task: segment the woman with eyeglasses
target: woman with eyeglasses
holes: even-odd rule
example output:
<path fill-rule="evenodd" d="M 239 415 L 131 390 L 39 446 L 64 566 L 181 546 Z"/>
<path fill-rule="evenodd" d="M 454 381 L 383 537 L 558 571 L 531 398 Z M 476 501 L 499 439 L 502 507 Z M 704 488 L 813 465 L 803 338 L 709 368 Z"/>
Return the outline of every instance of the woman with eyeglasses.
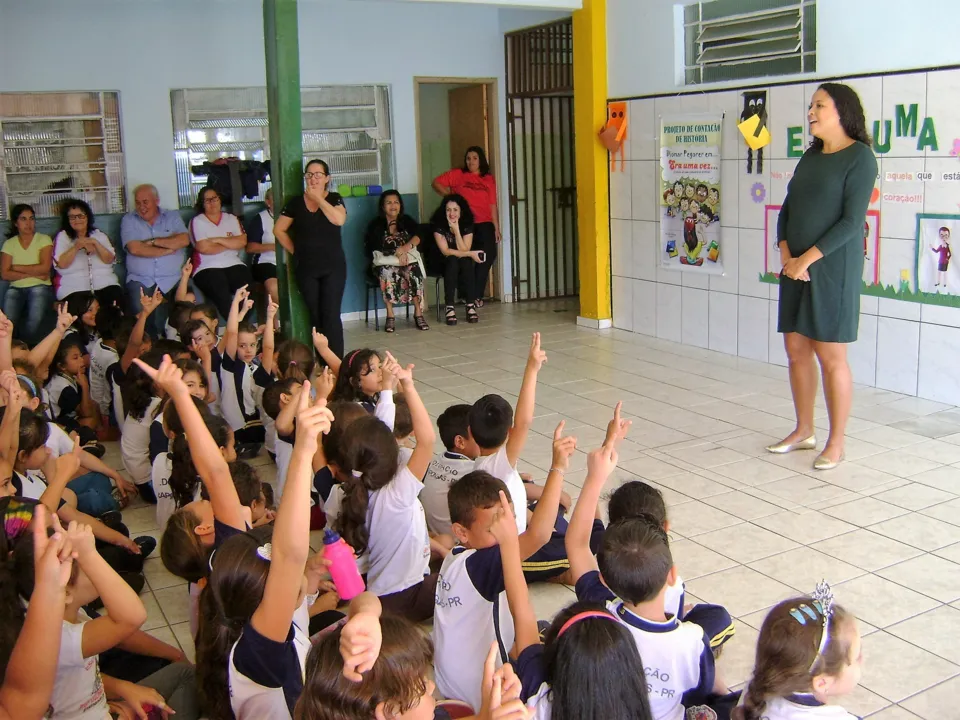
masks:
<path fill-rule="evenodd" d="M 274 228 L 274 236 L 287 252 L 294 256 L 295 278 L 310 315 L 312 325 L 328 339 L 330 349 L 341 358 L 344 353 L 343 329 L 340 317 L 340 310 L 346 283 L 347 267 L 341 241 L 341 228 L 346 222 L 347 214 L 341 195 L 328 191 L 329 167 L 323 160 L 313 159 L 308 162 L 305 169 L 305 192 L 289 201 L 278 216 Z"/>
<path fill-rule="evenodd" d="M 96 227 L 94 215 L 89 205 L 81 199 L 68 199 L 61 208 L 61 229 L 55 237 L 53 258 L 57 277 L 57 300 L 69 300 L 74 293 L 93 293 L 101 306 L 116 304 L 123 308 L 126 298 L 113 267 L 116 259 L 114 248 L 108 236 Z"/>
<path fill-rule="evenodd" d="M 228 316 L 235 292 L 243 286 L 253 284 L 250 270 L 241 257 L 240 252 L 246 248 L 247 236 L 236 216 L 223 211 L 222 198 L 216 188 L 204 187 L 199 192 L 196 205 L 197 214 L 190 222 L 190 236 L 194 249 L 192 260 L 193 268 L 193 283 L 203 294 L 206 300 L 216 306 L 219 313 L 225 320 Z"/>

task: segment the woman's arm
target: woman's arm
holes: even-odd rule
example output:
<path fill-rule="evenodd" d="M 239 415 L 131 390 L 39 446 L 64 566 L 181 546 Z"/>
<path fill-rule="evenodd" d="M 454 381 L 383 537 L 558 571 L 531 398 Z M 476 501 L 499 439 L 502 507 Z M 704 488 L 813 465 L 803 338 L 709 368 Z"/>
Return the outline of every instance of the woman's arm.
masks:
<path fill-rule="evenodd" d="M 288 232 L 291 227 L 293 222 L 292 218 L 283 215 L 277 217 L 274 227 L 274 234 L 275 238 L 286 251 L 292 255 L 295 251 L 293 242 Z"/>
<path fill-rule="evenodd" d="M 112 244 L 108 247 L 96 237 L 91 237 L 89 238 L 95 252 L 103 264 L 112 264 L 115 260 L 115 253 L 112 247 Z M 109 244 L 110 242 L 106 235 L 101 233 L 97 233 Z"/>
<path fill-rule="evenodd" d="M 333 205 L 328 201 L 326 196 L 321 196 L 314 194 L 312 196 L 318 203 L 320 209 L 331 223 L 338 226 L 344 226 L 347 216 L 346 207 L 343 205 Z"/>
<path fill-rule="evenodd" d="M 472 257 L 474 260 L 479 261 L 475 251 L 465 250 L 450 248 L 445 238 L 442 234 L 435 232 L 434 237 L 436 243 L 441 253 L 445 256 L 460 257 Z M 469 234 L 470 240 L 472 244 L 472 234 Z"/>
<path fill-rule="evenodd" d="M 39 251 L 39 260 L 36 264 L 22 265 L 11 265 L 11 269 L 16 272 L 20 272 L 29 277 L 34 277 L 40 279 L 49 279 L 52 266 L 53 245 L 50 245 L 43 248 Z"/>
<path fill-rule="evenodd" d="M 304 571 L 310 552 L 309 542 L 310 526 L 310 494 L 313 476 L 311 461 L 316 451 L 321 433 L 329 432 L 332 416 L 323 398 L 313 405 L 309 404 L 310 388 L 308 380 L 298 400 L 296 440 L 287 475 L 284 491 L 276 517 L 272 536 L 270 565 L 262 599 L 251 619 L 251 624 L 258 633 L 276 642 L 285 642 L 288 636 L 292 619 L 297 608 Z"/>
<path fill-rule="evenodd" d="M 247 237 L 245 233 L 242 234 L 208 239 L 212 242 L 214 242 L 226 249 L 233 250 L 242 250 L 246 248 L 247 244 Z"/>
<path fill-rule="evenodd" d="M 0 279 L 10 282 L 23 279 L 34 277 L 32 274 L 13 269 L 12 256 L 3 252 L 0 256 Z"/>
<path fill-rule="evenodd" d="M 57 255 L 55 251 L 55 263 L 58 268 L 65 269 L 70 267 L 75 260 L 78 253 L 81 249 L 81 240 L 77 239 L 68 249 Z M 70 242 L 66 234 L 61 232 L 56 238 L 55 247 L 62 242 L 65 243 Z"/>
<path fill-rule="evenodd" d="M 453 192 L 452 180 L 452 175 L 457 169 L 452 169 L 434 178 L 432 185 L 433 190 L 438 193 L 441 197 L 445 197 Z"/>

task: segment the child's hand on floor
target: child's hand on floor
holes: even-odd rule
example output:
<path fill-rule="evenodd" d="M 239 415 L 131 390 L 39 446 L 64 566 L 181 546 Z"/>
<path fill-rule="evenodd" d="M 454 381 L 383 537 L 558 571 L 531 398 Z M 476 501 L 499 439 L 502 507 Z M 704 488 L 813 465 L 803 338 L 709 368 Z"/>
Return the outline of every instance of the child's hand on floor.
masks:
<path fill-rule="evenodd" d="M 483 703 L 478 719 L 483 720 L 525 720 L 530 717 L 530 713 L 520 699 L 522 685 L 511 664 L 507 663 L 498 669 L 494 669 L 498 652 L 497 644 L 493 643 L 485 661 L 482 685 Z"/>
<path fill-rule="evenodd" d="M 587 463 L 588 469 L 586 482 L 590 482 L 604 484 L 616 467 L 618 460 L 618 453 L 613 445 L 605 445 L 600 448 L 589 453 Z"/>
<path fill-rule="evenodd" d="M 577 439 L 572 436 L 563 436 L 563 430 L 566 422 L 561 420 L 554 432 L 553 439 L 553 453 L 552 468 L 563 472 L 567 470 L 569 466 L 569 461 L 576 449 Z"/>
<path fill-rule="evenodd" d="M 527 367 L 536 371 L 540 370 L 543 364 L 547 362 L 547 357 L 546 352 L 541 349 L 541 337 L 539 332 L 534 332 L 532 338 L 527 363 Z"/>
<path fill-rule="evenodd" d="M 513 509 L 505 493 L 500 490 L 500 505 L 489 531 L 501 545 L 519 544 L 519 534 Z"/>
<path fill-rule="evenodd" d="M 340 652 L 344 662 L 343 676 L 352 682 L 362 682 L 364 673 L 372 669 L 379 655 L 382 643 L 382 634 L 378 616 L 367 613 L 357 613 L 348 620 L 341 630 L 340 645 Z"/>
<path fill-rule="evenodd" d="M 57 306 L 57 330 L 62 334 L 66 332 L 73 324 L 78 319 L 67 310 L 67 303 L 65 302 Z"/>
<path fill-rule="evenodd" d="M 632 420 L 621 420 L 622 401 L 617 403 L 612 420 L 608 423 L 604 445 L 612 444 L 617 445 L 625 438 L 632 424 Z"/>

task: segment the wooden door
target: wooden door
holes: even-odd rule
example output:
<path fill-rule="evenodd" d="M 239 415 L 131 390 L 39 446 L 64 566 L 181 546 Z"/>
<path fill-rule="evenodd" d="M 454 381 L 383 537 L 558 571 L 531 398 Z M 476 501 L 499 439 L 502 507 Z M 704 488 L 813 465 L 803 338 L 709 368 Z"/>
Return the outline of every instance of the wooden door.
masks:
<path fill-rule="evenodd" d="M 482 146 L 489 159 L 488 125 L 487 120 L 487 87 L 483 84 L 478 84 L 449 90 L 449 108 L 451 167 L 462 167 L 464 154 L 468 146 Z"/>

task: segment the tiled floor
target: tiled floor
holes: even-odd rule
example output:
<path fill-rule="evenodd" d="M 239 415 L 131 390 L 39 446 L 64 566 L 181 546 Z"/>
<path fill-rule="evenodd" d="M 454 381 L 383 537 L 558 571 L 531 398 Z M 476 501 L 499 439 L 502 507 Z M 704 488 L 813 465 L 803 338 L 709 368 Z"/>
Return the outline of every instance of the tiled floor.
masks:
<path fill-rule="evenodd" d="M 481 325 L 435 326 L 425 334 L 400 319 L 397 333 L 389 337 L 357 323 L 347 328 L 347 348 L 367 345 L 393 351 L 402 361 L 416 363 L 415 378 L 432 416 L 451 404 L 496 391 L 515 404 L 531 332 L 539 330 L 550 359 L 540 375 L 534 427 L 521 464 L 542 481 L 550 465 L 551 432 L 562 418 L 586 451 L 600 442 L 614 403 L 623 399 L 625 415 L 635 420 L 611 486 L 639 477 L 663 489 L 671 516 L 673 553 L 690 596 L 726 606 L 736 618 L 737 632 L 719 662 L 730 685 L 742 684 L 750 672 L 757 633 L 768 607 L 789 596 L 810 591 L 822 577 L 835 584 L 837 598 L 860 618 L 864 640 L 865 668 L 861 687 L 843 703 L 850 712 L 877 720 L 960 717 L 955 700 L 960 689 L 960 409 L 867 387 L 857 387 L 847 446 L 848 461 L 832 472 L 812 471 L 813 453 L 770 456 L 762 448 L 791 430 L 793 414 L 786 369 L 613 330 L 597 331 L 576 327 L 576 301 L 487 307 Z M 157 554 L 146 563 L 148 631 L 192 654 L 185 586 L 164 570 Z M 547 618 L 575 598 L 569 587 L 542 585 L 530 588 L 540 618 Z M 123 512 L 132 531 L 159 535 L 152 508 L 136 507 Z M 567 491 L 576 498 L 585 475 L 586 454 L 578 450 L 567 478 Z M 272 480 L 274 466 L 260 457 L 262 479 Z M 822 400 L 818 404 L 818 426 L 827 429 Z M 117 447 L 107 457 L 119 467 Z"/>

